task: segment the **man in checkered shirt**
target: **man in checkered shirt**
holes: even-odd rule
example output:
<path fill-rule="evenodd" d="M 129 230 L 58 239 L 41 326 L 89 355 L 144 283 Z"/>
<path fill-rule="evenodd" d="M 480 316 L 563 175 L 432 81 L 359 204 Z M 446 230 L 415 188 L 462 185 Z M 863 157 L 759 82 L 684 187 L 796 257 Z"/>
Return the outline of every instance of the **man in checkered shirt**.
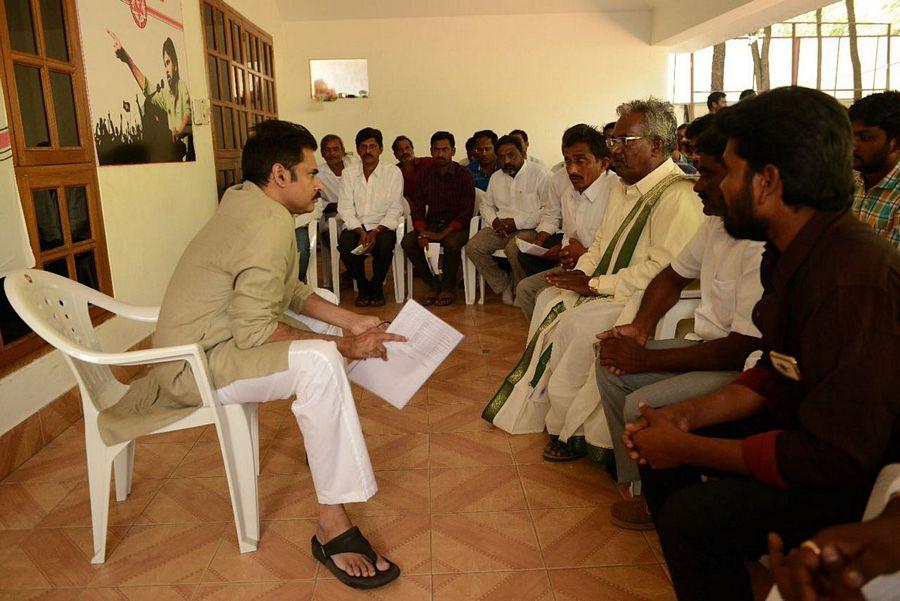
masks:
<path fill-rule="evenodd" d="M 890 91 L 871 95 L 855 102 L 848 110 L 854 136 L 853 167 L 856 172 L 856 188 L 853 205 L 853 213 L 862 221 L 868 224 L 881 236 L 889 240 L 895 248 L 900 247 L 900 161 L 900 92 Z"/>

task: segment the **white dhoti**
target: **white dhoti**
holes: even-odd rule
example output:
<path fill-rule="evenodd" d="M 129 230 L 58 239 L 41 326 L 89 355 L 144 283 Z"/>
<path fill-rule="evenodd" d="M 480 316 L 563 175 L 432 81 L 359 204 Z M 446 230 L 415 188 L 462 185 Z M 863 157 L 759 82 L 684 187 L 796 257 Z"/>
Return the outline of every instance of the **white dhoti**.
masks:
<path fill-rule="evenodd" d="M 343 358 L 339 353 L 334 342 L 322 340 L 303 340 L 292 342 L 289 349 L 288 370 L 260 377 L 238 380 L 216 391 L 222 404 L 263 402 L 297 396 L 291 407 L 302 434 L 314 485 L 319 503 L 328 505 L 368 501 L 378 490 L 346 372 Z M 287 313 L 290 317 L 302 322 L 319 334 L 340 335 L 340 329 L 301 315 Z"/>

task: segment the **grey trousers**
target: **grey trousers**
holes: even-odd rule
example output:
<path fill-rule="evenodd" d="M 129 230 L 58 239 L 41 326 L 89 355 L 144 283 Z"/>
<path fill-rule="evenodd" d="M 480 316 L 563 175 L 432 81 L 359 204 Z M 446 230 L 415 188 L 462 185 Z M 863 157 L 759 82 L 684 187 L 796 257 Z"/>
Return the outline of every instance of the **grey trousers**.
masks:
<path fill-rule="evenodd" d="M 621 439 L 626 424 L 635 421 L 640 415 L 639 404 L 644 403 L 655 408 L 663 407 L 714 391 L 730 383 L 739 373 L 734 371 L 700 371 L 680 373 L 675 372 L 627 374 L 622 376 L 613 375 L 607 368 L 598 363 L 596 370 L 598 386 L 614 449 L 618 482 L 638 482 L 640 478 L 637 464 L 627 456 L 627 450 Z M 670 339 L 648 342 L 647 349 L 664 349 L 690 347 L 701 342 L 682 339 Z"/>
<path fill-rule="evenodd" d="M 498 294 L 502 292 L 512 283 L 514 289 L 517 282 L 525 277 L 525 272 L 518 260 L 515 240 L 516 236 L 524 241 L 532 242 L 537 236 L 537 232 L 533 230 L 519 230 L 507 237 L 502 237 L 489 227 L 482 229 L 470 239 L 466 245 L 466 257 L 475 264 L 476 268 L 493 291 Z M 496 258 L 492 256 L 493 252 L 503 249 L 509 261 L 512 269 L 512 279 L 497 263 Z"/>
<path fill-rule="evenodd" d="M 521 309 L 526 319 L 530 324 L 535 307 L 537 297 L 541 291 L 551 286 L 545 280 L 546 275 L 550 274 L 567 273 L 561 266 L 543 271 L 520 280 L 516 287 L 515 300 L 515 305 Z"/>

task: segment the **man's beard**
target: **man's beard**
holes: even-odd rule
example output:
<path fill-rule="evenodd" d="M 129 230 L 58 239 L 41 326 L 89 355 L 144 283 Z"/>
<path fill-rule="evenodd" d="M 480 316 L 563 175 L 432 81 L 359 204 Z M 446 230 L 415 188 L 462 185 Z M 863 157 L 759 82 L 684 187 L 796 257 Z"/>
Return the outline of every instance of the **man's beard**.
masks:
<path fill-rule="evenodd" d="M 752 211 L 753 200 L 751 188 L 752 175 L 747 178 L 739 196 L 725 206 L 724 225 L 727 232 L 736 239 L 746 239 L 758 241 L 767 241 L 767 235 L 763 224 L 754 217 Z"/>
<path fill-rule="evenodd" d="M 854 165 L 854 168 L 861 173 L 878 173 L 888 161 L 888 157 L 890 153 L 889 145 L 887 143 L 878 153 L 875 157 L 868 161 L 863 161 L 861 158 L 854 154 L 854 164 L 858 158 L 859 160 L 859 166 Z"/>

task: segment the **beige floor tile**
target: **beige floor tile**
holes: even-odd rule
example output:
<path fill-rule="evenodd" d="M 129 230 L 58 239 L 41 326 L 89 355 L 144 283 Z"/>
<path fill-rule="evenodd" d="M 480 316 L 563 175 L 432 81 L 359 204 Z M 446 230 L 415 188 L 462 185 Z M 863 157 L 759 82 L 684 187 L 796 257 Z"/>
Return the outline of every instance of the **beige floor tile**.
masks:
<path fill-rule="evenodd" d="M 192 601 L 312 601 L 315 585 L 314 581 L 308 582 L 273 582 L 246 584 L 232 584 L 200 585 Z"/>
<path fill-rule="evenodd" d="M 607 472 L 582 460 L 575 462 L 554 464 L 545 462 L 540 465 L 520 465 L 518 469 L 525 489 L 526 498 L 531 509 L 547 509 L 601 505 L 607 506 L 622 499 Z"/>
<path fill-rule="evenodd" d="M 315 580 L 317 562 L 311 555 L 311 537 L 315 534 L 316 524 L 315 520 L 287 520 L 265 521 L 261 523 L 261 535 L 258 548 L 255 552 L 241 554 L 238 548 L 235 529 L 229 529 L 226 534 L 209 567 L 202 577 L 203 582 L 252 582 L 290 580 Z"/>
<path fill-rule="evenodd" d="M 509 441 L 513 456 L 514 462 L 518 464 L 531 464 L 544 465 L 549 464 L 542 457 L 543 450 L 548 441 L 548 435 L 545 433 L 534 433 L 530 434 L 525 434 L 513 435 L 509 437 Z"/>
<path fill-rule="evenodd" d="M 436 515 L 432 516 L 432 551 L 435 574 L 442 573 L 521 570 L 544 568 L 530 515 L 527 511 L 510 512 Z"/>
<path fill-rule="evenodd" d="M 579 569 L 549 570 L 551 580 L 557 601 L 594 601 L 600 599 L 607 601 L 675 601 L 675 596 L 670 584 L 658 565 L 645 565 L 641 566 L 613 567 Z"/>
<path fill-rule="evenodd" d="M 224 465 L 221 452 L 221 448 L 218 442 L 197 442 L 184 457 L 170 477 L 176 478 L 225 477 Z"/>
<path fill-rule="evenodd" d="M 433 577 L 434 601 L 550 601 L 554 598 L 547 572 L 544 570 L 534 571 L 501 572 L 466 574 L 438 574 Z"/>
<path fill-rule="evenodd" d="M 431 500 L 433 513 L 450 513 L 520 510 L 528 508 L 516 468 L 512 466 L 490 466 L 484 467 L 434 469 L 431 472 Z"/>
<path fill-rule="evenodd" d="M 77 482 L 65 498 L 36 525 L 41 528 L 68 527 L 89 527 L 92 523 L 89 487 L 87 482 Z M 111 481 L 109 500 L 109 525 L 129 526 L 135 521 L 163 484 L 163 480 L 140 479 L 132 482 L 132 491 L 124 502 L 118 502 L 115 497 L 115 481 Z"/>
<path fill-rule="evenodd" d="M 10 529 L 33 528 L 53 510 L 69 493 L 73 483 L 55 482 L 22 482 L 20 483 L 0 483 L 0 529 Z"/>
<path fill-rule="evenodd" d="M 428 382 L 428 401 L 430 407 L 439 404 L 453 404 L 466 403 L 476 405 L 481 410 L 489 401 L 499 387 L 500 380 L 495 383 L 482 380 L 470 379 L 468 375 L 464 376 L 460 375 L 460 377 L 448 380 L 432 380 Z"/>
<path fill-rule="evenodd" d="M 665 563 L 665 558 L 664 558 L 658 534 L 654 529 L 649 531 L 644 531 L 643 534 L 647 542 L 651 548 L 657 560 L 661 563 Z"/>
<path fill-rule="evenodd" d="M 46 446 L 75 446 L 84 448 L 85 444 L 84 423 L 82 419 L 72 425 L 51 441 Z"/>
<path fill-rule="evenodd" d="M 641 532 L 623 530 L 609 523 L 608 506 L 598 507 L 574 508 L 532 511 L 543 555 L 549 568 L 608 566 L 656 563 L 656 559 Z"/>
<path fill-rule="evenodd" d="M 259 421 L 259 440 L 263 441 L 274 438 L 280 430 L 281 426 L 286 420 L 287 416 L 284 411 L 278 410 L 261 410 L 262 405 L 258 411 Z M 203 442 L 218 442 L 217 432 L 214 425 L 205 427 L 199 440 Z M 289 422 L 296 428 L 296 422 L 292 417 Z"/>
<path fill-rule="evenodd" d="M 133 526 L 123 540 L 107 560 L 91 582 L 92 586 L 133 586 L 160 584 L 181 584 L 198 583 L 223 538 L 223 534 L 230 526 L 226 524 L 191 524 L 187 525 L 165 525 Z"/>
<path fill-rule="evenodd" d="M 359 417 L 363 433 L 367 435 L 388 434 L 411 434 L 428 432 L 428 413 L 425 408 L 407 406 L 401 411 L 391 406 L 383 405 L 379 407 L 359 407 Z"/>
<path fill-rule="evenodd" d="M 431 433 L 454 432 L 486 432 L 494 430 L 494 426 L 481 418 L 482 406 L 472 403 L 461 403 L 451 404 L 435 404 L 429 407 L 428 411 L 429 417 L 429 429 Z"/>
<path fill-rule="evenodd" d="M 371 462 L 375 470 L 428 468 L 429 446 L 429 435 L 422 433 L 414 434 L 392 434 L 370 435 L 365 436 L 366 443 L 369 453 Z"/>
<path fill-rule="evenodd" d="M 509 448 L 508 435 L 499 431 L 478 433 L 436 433 L 431 435 L 430 462 L 432 468 L 449 467 L 463 467 L 505 465 L 512 465 L 512 459 Z"/>
<path fill-rule="evenodd" d="M 79 481 L 87 479 L 87 462 L 84 448 L 73 446 L 51 445 L 44 448 L 14 471 L 6 478 L 5 482 L 54 482 Z"/>
<path fill-rule="evenodd" d="M 427 515 L 429 510 L 429 475 L 428 470 L 421 469 L 417 470 L 402 470 L 380 471 L 375 472 L 378 491 L 373 498 L 364 503 L 352 503 L 346 505 L 348 511 L 353 515 L 373 515 L 389 513 L 422 513 Z"/>
<path fill-rule="evenodd" d="M 136 524 L 178 524 L 210 522 L 227 522 L 233 520 L 233 511 L 226 477 L 214 477 L 212 478 L 179 478 L 167 480 L 136 520 Z"/>
<path fill-rule="evenodd" d="M 78 598 L 78 601 L 155 601 L 159 600 L 174 601 L 188 601 L 193 598 L 197 585 L 163 585 L 161 586 L 92 588 L 84 590 Z"/>
<path fill-rule="evenodd" d="M 176 443 L 142 444 L 139 440 L 136 445 L 134 468 L 134 480 L 145 479 L 159 479 L 173 476 L 175 469 L 185 459 L 192 447 L 190 443 Z"/>
<path fill-rule="evenodd" d="M 308 474 L 309 472 L 303 438 L 297 433 L 295 437 L 275 438 L 261 453 L 261 474 Z"/>
<path fill-rule="evenodd" d="M 426 575 L 403 575 L 395 581 L 375 590 L 363 591 L 350 588 L 336 580 L 317 580 L 314 596 L 315 601 L 353 601 L 357 600 L 374 601 L 429 601 L 431 597 L 431 577 Z"/>
<path fill-rule="evenodd" d="M 431 573 L 431 536 L 429 515 L 425 514 L 394 514 L 392 515 L 375 515 L 353 516 L 353 523 L 359 527 L 362 533 L 369 541 L 375 550 L 399 566 L 403 575 L 426 575 Z M 317 578 L 327 580 L 334 579 L 333 575 L 319 563 Z"/>
<path fill-rule="evenodd" d="M 93 543 L 91 528 L 60 528 L 0 532 L 0 582 L 5 589 L 31 588 L 84 587 L 103 569 L 91 564 L 90 560 L 93 555 Z M 126 532 L 126 528 L 110 527 L 107 534 L 107 556 L 116 549 Z"/>
<path fill-rule="evenodd" d="M 316 517 L 318 511 L 316 494 L 311 477 L 308 472 L 304 474 L 276 475 L 262 475 L 259 479 L 259 498 L 261 519 L 267 520 L 274 519 L 284 519 L 311 518 Z"/>

